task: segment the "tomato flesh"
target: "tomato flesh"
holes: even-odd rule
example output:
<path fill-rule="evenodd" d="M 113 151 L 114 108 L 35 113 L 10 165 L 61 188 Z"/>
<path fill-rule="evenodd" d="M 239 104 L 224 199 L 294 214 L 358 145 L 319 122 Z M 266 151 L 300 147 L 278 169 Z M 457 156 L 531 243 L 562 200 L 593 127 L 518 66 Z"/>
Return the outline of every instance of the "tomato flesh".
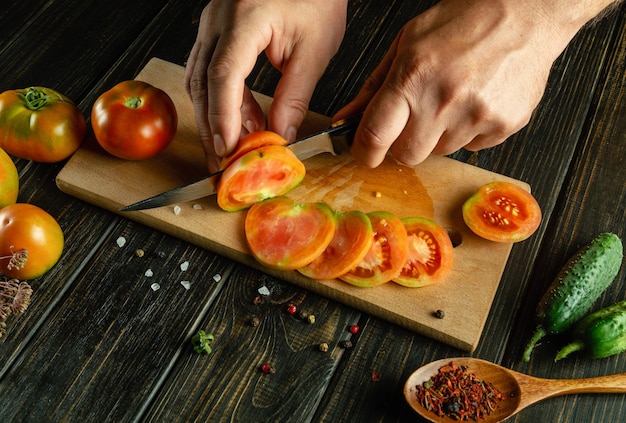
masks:
<path fill-rule="evenodd" d="M 269 145 L 280 145 L 285 146 L 288 142 L 286 139 L 275 133 L 270 131 L 256 131 L 243 136 L 239 141 L 237 147 L 234 152 L 222 159 L 220 169 L 225 169 L 238 159 L 247 153 L 258 148 Z"/>
<path fill-rule="evenodd" d="M 406 230 L 401 220 L 392 213 L 381 211 L 368 213 L 373 229 L 373 244 L 365 256 L 356 267 L 340 277 L 340 279 L 353 285 L 361 287 L 371 287 L 380 285 L 390 281 L 399 275 L 406 261 L 408 245 L 408 238 Z"/>
<path fill-rule="evenodd" d="M 222 209 L 233 212 L 245 209 L 258 202 L 268 198 L 284 195 L 300 183 L 304 177 L 306 172 L 304 165 L 287 147 L 276 145 L 269 145 L 252 150 L 231 163 L 221 176 L 217 190 L 217 202 Z"/>
<path fill-rule="evenodd" d="M 419 287 L 429 285 L 441 280 L 448 274 L 452 267 L 453 259 L 453 245 L 445 229 L 430 219 L 418 217 L 401 219 L 408 234 L 408 242 L 407 259 L 399 276 L 392 280 L 398 284 L 409 287 Z"/>
<path fill-rule="evenodd" d="M 369 218 L 366 214 L 359 211 L 350 211 L 337 214 L 337 222 L 335 232 L 332 241 L 320 256 L 308 265 L 297 270 L 302 274 L 313 279 L 334 279 L 339 277 L 356 267 L 369 251 L 373 243 L 373 229 Z"/>
<path fill-rule="evenodd" d="M 533 234 L 539 226 L 541 221 L 541 209 L 535 198 L 527 191 L 513 183 L 502 181 L 496 181 L 480 187 L 464 204 L 462 209 L 464 221 L 473 232 L 483 238 L 498 242 L 517 242 L 525 240 Z"/>
<path fill-rule="evenodd" d="M 275 269 L 288 270 L 297 269 L 307 265 L 321 255 L 333 238 L 336 225 L 335 212 L 323 203 L 311 203 L 299 204 L 284 196 L 279 196 L 255 204 L 248 210 L 245 221 L 245 236 L 253 257 L 262 264 Z"/>

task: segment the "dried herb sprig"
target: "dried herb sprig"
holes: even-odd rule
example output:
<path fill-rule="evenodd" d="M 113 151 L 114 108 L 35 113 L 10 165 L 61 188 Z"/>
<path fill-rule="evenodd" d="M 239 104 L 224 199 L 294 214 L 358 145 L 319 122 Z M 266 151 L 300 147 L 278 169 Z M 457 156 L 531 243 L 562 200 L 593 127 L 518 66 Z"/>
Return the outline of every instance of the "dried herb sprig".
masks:
<path fill-rule="evenodd" d="M 20 281 L 16 279 L 5 279 L 0 281 L 0 339 L 6 334 L 6 321 L 11 316 L 17 316 L 23 313 L 27 308 L 30 303 L 32 294 L 32 289 L 28 283 L 24 281 Z"/>
<path fill-rule="evenodd" d="M 25 249 L 20 249 L 14 252 L 14 246 L 10 246 L 11 255 L 9 256 L 0 257 L 0 259 L 4 259 L 8 258 L 9 260 L 7 265 L 7 269 L 10 270 L 14 269 L 17 270 L 21 270 L 27 262 L 28 256 L 28 251 Z"/>

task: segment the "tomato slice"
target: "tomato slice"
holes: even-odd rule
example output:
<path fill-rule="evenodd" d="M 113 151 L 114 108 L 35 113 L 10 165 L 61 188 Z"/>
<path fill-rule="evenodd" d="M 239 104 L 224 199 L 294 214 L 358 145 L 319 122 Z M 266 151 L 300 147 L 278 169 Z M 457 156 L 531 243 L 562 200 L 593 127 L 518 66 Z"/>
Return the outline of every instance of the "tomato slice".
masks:
<path fill-rule="evenodd" d="M 292 151 L 283 146 L 273 145 L 268 145 L 252 150 L 240 157 L 227 167 L 221 176 L 217 190 L 217 201 L 219 206 L 226 211 L 237 211 L 245 209 L 258 202 L 268 198 L 284 195 L 299 184 L 305 176 L 306 171 L 303 164 Z"/>
<path fill-rule="evenodd" d="M 299 204 L 284 196 L 269 199 L 255 204 L 248 210 L 245 221 L 245 235 L 252 254 L 259 262 L 269 267 L 284 270 L 292 270 L 306 266 L 322 254 L 331 241 L 335 232 L 336 220 L 334 211 L 324 203 L 309 203 Z"/>
<path fill-rule="evenodd" d="M 335 232 L 332 241 L 320 256 L 308 265 L 297 270 L 302 274 L 314 279 L 334 279 L 346 273 L 358 265 L 370 249 L 373 242 L 373 229 L 369 218 L 365 213 L 358 211 L 350 211 L 337 214 L 337 222 Z"/>
<path fill-rule="evenodd" d="M 220 169 L 226 169 L 228 166 L 247 153 L 260 147 L 271 145 L 280 145 L 285 146 L 288 142 L 287 140 L 276 133 L 269 131 L 255 131 L 257 132 L 252 132 L 242 137 L 239 141 L 236 149 L 229 155 L 223 158 L 221 162 Z"/>
<path fill-rule="evenodd" d="M 418 217 L 401 219 L 408 234 L 408 252 L 406 261 L 399 276 L 392 280 L 398 284 L 409 287 L 419 287 L 429 285 L 441 280 L 449 273 L 453 263 L 453 245 L 445 229 L 430 219 Z"/>
<path fill-rule="evenodd" d="M 462 208 L 464 221 L 473 232 L 483 238 L 499 242 L 517 242 L 525 240 L 533 234 L 539 226 L 541 221 L 541 209 L 535 198 L 526 190 L 510 182 L 496 181 L 485 185 L 478 189 L 464 204 Z"/>
<path fill-rule="evenodd" d="M 363 259 L 356 267 L 340 277 L 340 279 L 353 285 L 361 287 L 371 287 L 380 285 L 390 281 L 399 275 L 406 261 L 408 244 L 408 238 L 406 230 L 401 220 L 392 213 L 381 211 L 368 213 L 374 233 L 372 246 Z"/>

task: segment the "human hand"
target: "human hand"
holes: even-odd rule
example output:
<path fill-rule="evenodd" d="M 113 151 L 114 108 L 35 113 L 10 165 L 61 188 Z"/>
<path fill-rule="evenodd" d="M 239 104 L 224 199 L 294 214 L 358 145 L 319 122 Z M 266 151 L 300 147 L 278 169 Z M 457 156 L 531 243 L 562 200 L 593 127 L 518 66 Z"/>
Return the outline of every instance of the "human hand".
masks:
<path fill-rule="evenodd" d="M 261 2 L 250 0 L 236 1 L 212 0 L 203 11 L 196 40 L 188 61 L 185 76 L 185 85 L 192 100 L 199 134 L 210 172 L 218 169 L 220 158 L 232 152 L 242 134 L 266 128 L 264 115 L 245 83 L 246 77 L 251 73 L 260 53 L 264 51 L 272 65 L 282 72 L 268 114 L 268 129 L 278 133 L 290 141 L 295 139 L 297 130 L 305 116 L 314 88 L 329 62 L 338 49 L 345 31 L 347 0 L 272 0 Z"/>
<path fill-rule="evenodd" d="M 389 150 L 398 161 L 410 165 L 418 164 L 432 153 L 440 155 L 450 154 L 461 148 L 477 150 L 497 145 L 526 125 L 543 94 L 552 63 L 565 47 L 569 39 L 555 27 L 546 10 L 533 3 L 471 0 L 444 0 L 407 23 L 396 38 L 389 51 L 355 98 L 334 116 L 334 121 L 364 111 L 364 115 L 353 142 L 352 153 L 356 159 L 371 167 L 379 166 Z"/>

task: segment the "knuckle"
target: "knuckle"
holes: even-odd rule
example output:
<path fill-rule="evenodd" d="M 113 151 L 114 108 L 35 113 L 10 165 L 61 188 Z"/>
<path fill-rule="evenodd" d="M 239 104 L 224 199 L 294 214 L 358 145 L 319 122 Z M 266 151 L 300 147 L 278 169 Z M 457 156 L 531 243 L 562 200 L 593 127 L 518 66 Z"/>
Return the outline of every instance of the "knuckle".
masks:
<path fill-rule="evenodd" d="M 388 148 L 389 143 L 386 140 L 386 138 L 366 123 L 361 129 L 361 135 L 360 139 L 363 146 L 364 147 L 371 150 L 376 150 L 376 151 L 389 149 Z"/>
<path fill-rule="evenodd" d="M 189 79 L 187 85 L 193 99 L 194 98 L 204 98 L 207 93 L 207 85 L 205 79 L 197 75 L 192 75 Z"/>

